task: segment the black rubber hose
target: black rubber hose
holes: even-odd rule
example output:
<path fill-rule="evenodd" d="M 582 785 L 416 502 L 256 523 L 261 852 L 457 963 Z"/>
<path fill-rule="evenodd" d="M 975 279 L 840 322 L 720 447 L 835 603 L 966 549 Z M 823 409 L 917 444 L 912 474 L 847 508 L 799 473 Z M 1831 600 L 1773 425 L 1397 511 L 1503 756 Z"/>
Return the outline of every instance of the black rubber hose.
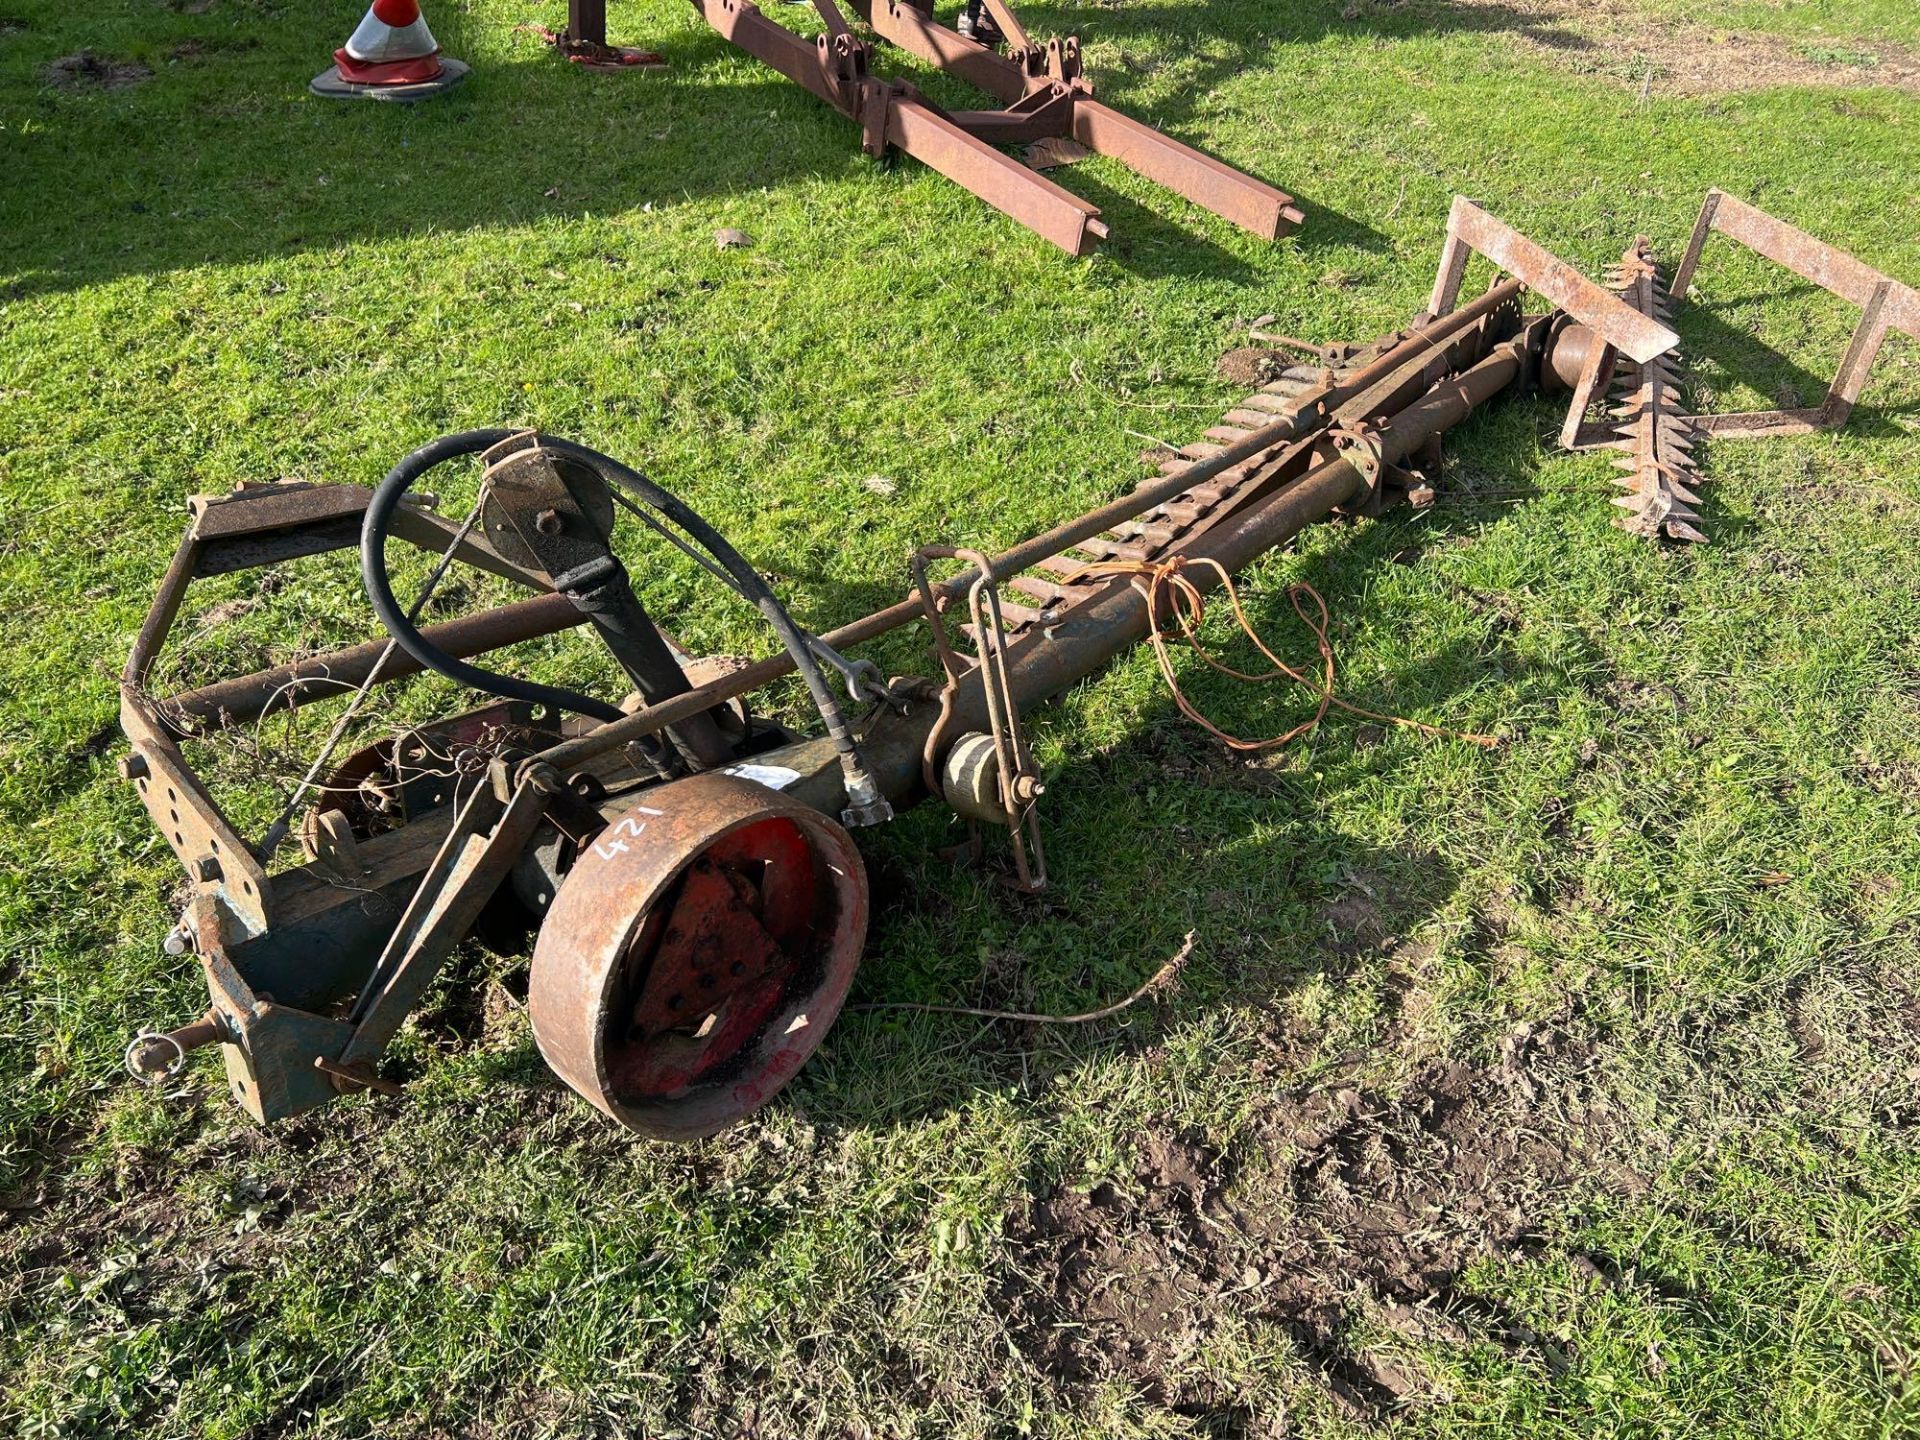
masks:
<path fill-rule="evenodd" d="M 722 535 L 682 501 L 640 473 L 602 453 L 573 442 L 542 435 L 535 438 L 538 446 L 573 458 L 594 468 L 609 484 L 617 485 L 664 515 L 701 546 L 716 560 L 772 627 L 794 663 L 850 776 L 864 769 L 852 731 L 804 636 L 765 580 Z"/>
<path fill-rule="evenodd" d="M 392 517 L 408 490 L 425 473 L 448 460 L 484 451 L 522 431 L 489 427 L 446 435 L 406 455 L 378 485 L 366 510 L 361 533 L 361 565 L 364 587 L 380 623 L 401 649 L 426 668 L 481 692 L 571 711 L 603 721 L 621 720 L 625 712 L 605 702 L 578 692 L 496 674 L 450 656 L 425 639 L 395 599 L 385 563 L 385 546 Z"/>

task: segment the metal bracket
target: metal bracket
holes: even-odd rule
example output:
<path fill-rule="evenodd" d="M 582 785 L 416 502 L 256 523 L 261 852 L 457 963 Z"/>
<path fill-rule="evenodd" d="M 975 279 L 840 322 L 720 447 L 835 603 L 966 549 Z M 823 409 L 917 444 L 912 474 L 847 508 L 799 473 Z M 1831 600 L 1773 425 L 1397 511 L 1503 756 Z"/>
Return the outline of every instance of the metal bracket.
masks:
<path fill-rule="evenodd" d="M 1676 333 L 1627 305 L 1617 294 L 1595 282 L 1463 196 L 1456 196 L 1450 210 L 1445 241 L 1428 310 L 1431 319 L 1446 315 L 1454 308 L 1469 258 L 1476 252 L 1518 279 L 1593 332 L 1596 342 L 1588 345 L 1585 363 L 1575 382 L 1560 440 L 1566 448 L 1580 448 L 1589 442 L 1582 425 L 1592 403 L 1603 395 L 1618 352 L 1641 364 L 1676 348 L 1680 340 Z"/>
<path fill-rule="evenodd" d="M 1383 485 L 1392 468 L 1385 463 L 1379 430 L 1361 419 L 1333 426 L 1326 433 L 1341 458 L 1354 466 L 1366 483 L 1366 492 L 1338 508 L 1338 513 L 1363 516 L 1378 516 L 1384 509 Z"/>
<path fill-rule="evenodd" d="M 1920 293 L 1846 253 L 1716 188 L 1708 190 L 1687 248 L 1670 288 L 1674 300 L 1686 298 L 1707 240 L 1715 230 L 1863 310 L 1824 402 L 1818 407 L 1696 416 L 1693 428 L 1705 434 L 1735 438 L 1807 433 L 1844 425 L 1862 391 L 1889 329 L 1920 340 Z"/>
<path fill-rule="evenodd" d="M 1007 827 L 1017 878 L 1014 887 L 1031 894 L 1045 889 L 1048 882 L 1036 803 L 1045 791 L 1026 742 L 1006 660 L 1008 643 L 996 576 L 990 557 L 977 550 L 929 544 L 916 551 L 912 560 L 914 581 L 948 679 L 941 696 L 941 709 L 923 752 L 923 776 L 931 793 L 947 798 L 971 825 L 986 817 Z M 964 736 L 949 745 L 947 736 L 960 687 L 978 675 L 987 709 L 992 750 L 991 785 L 979 785 L 978 805 L 951 794 L 947 783 L 948 760 L 967 742 Z M 945 634 L 944 606 L 936 599 L 926 573 L 929 559 L 960 559 L 978 572 L 967 593 L 977 659 L 970 670 Z"/>

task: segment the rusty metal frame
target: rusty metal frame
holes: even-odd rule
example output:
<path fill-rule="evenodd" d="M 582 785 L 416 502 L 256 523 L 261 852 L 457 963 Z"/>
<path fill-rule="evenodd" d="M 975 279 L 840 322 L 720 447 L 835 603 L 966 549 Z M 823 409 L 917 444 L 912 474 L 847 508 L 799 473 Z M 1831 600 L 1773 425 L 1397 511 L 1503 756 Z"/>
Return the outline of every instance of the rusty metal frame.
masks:
<path fill-rule="evenodd" d="M 1709 237 L 1717 232 L 1862 309 L 1825 400 L 1820 406 L 1695 416 L 1695 428 L 1703 433 L 1732 439 L 1809 433 L 1844 425 L 1860 396 L 1889 331 L 1897 331 L 1920 340 L 1920 293 L 1840 250 L 1715 187 L 1707 192 L 1671 289 L 1675 301 L 1686 299 Z"/>
<path fill-rule="evenodd" d="M 1466 196 L 1456 196 L 1449 212 L 1445 240 L 1427 313 L 1431 317 L 1446 316 L 1455 306 L 1469 258 L 1476 252 L 1550 301 L 1575 323 L 1588 327 L 1600 343 L 1591 344 L 1573 391 L 1560 439 L 1571 450 L 1612 441 L 1611 429 L 1590 429 L 1583 423 L 1592 404 L 1605 395 L 1618 354 L 1642 364 L 1676 348 L 1680 339 L 1674 331 L 1634 309 L 1620 297 L 1492 215 Z"/>
<path fill-rule="evenodd" d="M 357 486 L 320 486 L 294 482 L 244 486 L 224 496 L 197 497 L 188 503 L 191 520 L 141 628 L 121 678 L 121 724 L 133 747 L 121 768 L 195 885 L 219 900 L 225 914 L 247 934 L 263 933 L 271 921 L 269 891 L 263 863 L 185 761 L 177 739 L 194 731 L 187 717 L 210 718 L 229 697 L 255 717 L 282 695 L 287 705 L 331 685 L 335 692 L 346 682 L 326 670 L 328 660 L 356 660 L 352 655 L 318 657 L 302 666 L 245 678 L 214 698 L 156 699 L 147 690 L 152 671 L 194 580 L 354 546 L 369 492 Z M 413 508 L 396 531 L 420 547 L 452 539 L 453 529 L 425 509 Z M 529 578 L 478 541 L 465 540 L 458 550 L 470 562 L 523 581 Z M 544 625 L 552 619 L 544 607 L 531 618 Z"/>
<path fill-rule="evenodd" d="M 416 997 L 519 852 L 545 798 L 535 794 L 492 808 L 481 848 L 462 847 L 456 884 L 425 885 L 435 836 L 427 825 L 352 847 L 351 875 L 340 874 L 342 852 L 270 877 L 265 854 L 245 838 L 190 765 L 179 742 L 360 685 L 386 646 L 381 640 L 162 698 L 149 692 L 153 672 L 194 580 L 354 547 L 371 492 L 359 486 L 285 482 L 242 486 L 232 493 L 189 500 L 190 521 L 137 637 L 121 677 L 121 723 L 132 747 L 120 767 L 193 883 L 179 943 L 199 953 L 213 1003 L 204 1021 L 167 1035 L 144 1037 L 141 1050 L 224 1042 L 232 1093 L 251 1114 L 263 1120 L 296 1113 L 354 1088 L 385 1088 L 369 1064 L 406 1011 L 389 1000 L 361 1024 L 324 1014 L 311 998 L 361 985 L 346 935 L 367 931 L 401 892 L 436 896 L 429 924 L 418 927 L 397 970 Z M 570 628 L 585 619 L 562 597 L 549 593 L 429 628 L 451 648 L 471 654 Z M 391 533 L 420 549 L 440 555 L 458 536 L 458 528 L 417 504 L 398 511 Z M 466 562 L 535 589 L 540 579 L 472 535 L 452 545 Z M 331 942 L 305 954 L 282 953 L 269 934 L 277 928 Z M 397 653 L 380 672 L 384 684 L 419 670 Z"/>
<path fill-rule="evenodd" d="M 722 36 L 842 111 L 861 126 L 863 149 L 877 158 L 896 148 L 922 161 L 1069 253 L 1087 255 L 1109 233 L 1098 209 L 996 147 L 1069 137 L 1267 240 L 1298 227 L 1304 217 L 1291 196 L 1097 102 L 1081 72 L 1079 43 L 1073 36 L 1036 44 L 1003 2 L 992 9 L 1011 46 L 1004 55 L 932 20 L 929 7 L 906 0 L 849 0 L 858 15 L 878 36 L 997 98 L 1001 110 L 946 111 L 908 83 L 870 74 L 871 47 L 853 31 L 834 0 L 813 0 L 827 30 L 813 42 L 766 18 L 752 0 L 692 0 L 706 22 Z"/>
<path fill-rule="evenodd" d="M 198 954 L 212 1000 L 206 1015 L 170 1034 L 138 1036 L 129 1062 L 163 1075 L 193 1046 L 221 1042 L 234 1097 L 258 1120 L 285 1118 L 355 1091 L 395 1089 L 375 1068 L 397 1028 L 501 884 L 555 886 L 567 867 L 550 846 L 587 843 L 660 776 L 634 765 L 630 744 L 791 670 L 795 657 L 779 653 L 605 724 L 566 730 L 551 718 L 443 788 L 389 830 L 334 826 L 310 862 L 267 875 L 268 852 L 250 849 L 181 759 L 177 740 L 310 697 L 328 676 L 288 666 L 186 692 L 196 704 L 153 700 L 145 686 L 193 577 L 346 546 L 368 492 L 303 486 L 266 488 L 199 504 L 128 663 L 123 690 L 141 793 L 158 824 L 194 814 L 196 834 L 179 824 L 176 848 L 196 880 L 178 936 Z M 1519 323 L 1520 282 L 1508 281 L 1450 315 L 1373 347 L 1350 369 L 1326 372 L 1234 441 L 999 556 L 929 546 L 916 577 L 917 594 L 824 636 L 836 649 L 876 637 L 967 598 L 980 658 L 968 667 L 947 647 L 949 681 L 937 714 L 925 681 L 865 718 L 883 794 L 904 804 L 922 797 L 922 767 L 940 728 L 965 740 L 1008 785 L 976 790 L 1003 813 L 1024 883 L 1044 884 L 1045 861 L 1032 804 L 1041 791 L 1019 716 L 1097 669 L 1148 631 L 1147 600 L 1127 576 L 1088 571 L 1083 555 L 1192 556 L 1234 570 L 1373 489 L 1370 473 L 1401 462 L 1495 394 L 1530 378 L 1547 322 Z M 785 800 L 833 815 L 847 798 L 831 741 L 792 739 L 712 774 L 784 766 Z M 474 550 L 475 562 L 531 580 L 501 545 Z M 362 645 L 337 652 L 359 682 L 377 679 Z M 970 567 L 935 583 L 924 576 L 925 557 L 953 558 Z M 429 516 L 417 526 L 436 551 L 461 529 Z M 518 625 L 554 627 L 537 599 L 514 607 Z M 1338 442 L 1360 421 L 1372 421 L 1366 459 Z M 1000 599 L 1003 588 L 1046 602 L 1040 611 Z"/>

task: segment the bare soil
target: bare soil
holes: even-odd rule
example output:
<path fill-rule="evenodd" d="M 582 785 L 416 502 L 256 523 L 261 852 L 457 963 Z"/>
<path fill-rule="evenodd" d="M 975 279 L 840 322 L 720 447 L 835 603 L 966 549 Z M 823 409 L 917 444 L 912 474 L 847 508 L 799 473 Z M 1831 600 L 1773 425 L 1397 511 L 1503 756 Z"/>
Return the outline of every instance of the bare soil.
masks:
<path fill-rule="evenodd" d="M 1419 0 L 1425 9 L 1444 9 L 1462 27 L 1510 32 L 1525 46 L 1581 72 L 1609 74 L 1646 94 L 1701 96 L 1793 85 L 1884 87 L 1920 93 L 1920 58 L 1900 46 L 1876 41 L 1819 46 L 1795 44 L 1777 37 L 1668 21 L 1649 15 L 1632 0 L 1447 0 L 1441 5 Z M 1357 18 L 1381 0 L 1366 0 L 1353 8 Z"/>
<path fill-rule="evenodd" d="M 98 56 L 88 49 L 52 61 L 42 73 L 46 82 L 56 88 L 73 90 L 86 89 L 116 90 L 131 87 L 151 78 L 151 69 L 136 61 L 111 59 Z"/>
<path fill-rule="evenodd" d="M 1299 361 L 1299 356 L 1293 352 L 1256 345 L 1238 347 L 1227 350 L 1217 363 L 1216 372 L 1220 379 L 1239 388 L 1255 389 L 1278 379 Z"/>
<path fill-rule="evenodd" d="M 1087 1190 L 1058 1188 L 1010 1214 L 1005 1228 L 1012 1265 L 997 1301 L 1016 1339 L 1035 1362 L 1070 1382 L 1119 1381 L 1159 1402 L 1200 1415 L 1228 1401 L 1182 1371 L 1180 1362 L 1225 1320 L 1279 1323 L 1328 1393 L 1357 1419 L 1374 1422 L 1420 1399 L 1428 1387 L 1415 1362 L 1354 1338 L 1361 1320 L 1420 1341 L 1488 1342 L 1552 1368 L 1561 1362 L 1553 1348 L 1462 1281 L 1473 1262 L 1536 1244 L 1538 1218 L 1566 1210 L 1569 1194 L 1590 1183 L 1637 1189 L 1640 1178 L 1598 1154 L 1590 1117 L 1548 1124 L 1531 1072 L 1556 1046 L 1530 1029 L 1512 1038 L 1501 1066 L 1491 1071 L 1435 1061 L 1396 1097 L 1341 1087 L 1285 1098 L 1270 1111 L 1247 1154 L 1230 1160 L 1181 1135 L 1144 1135 L 1133 1172 Z"/>

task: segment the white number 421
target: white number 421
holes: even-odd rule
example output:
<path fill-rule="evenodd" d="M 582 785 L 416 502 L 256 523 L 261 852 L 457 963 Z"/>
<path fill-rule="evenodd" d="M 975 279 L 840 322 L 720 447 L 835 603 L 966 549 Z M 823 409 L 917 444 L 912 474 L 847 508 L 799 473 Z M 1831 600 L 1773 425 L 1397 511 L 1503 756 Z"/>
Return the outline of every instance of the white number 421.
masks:
<path fill-rule="evenodd" d="M 646 827 L 645 821 L 637 821 L 630 815 L 624 817 L 615 824 L 608 833 L 608 837 L 595 842 L 593 852 L 601 860 L 610 861 L 632 849 L 625 840 L 640 838 Z M 641 814 L 657 816 L 665 812 L 642 806 L 637 808 Z"/>

